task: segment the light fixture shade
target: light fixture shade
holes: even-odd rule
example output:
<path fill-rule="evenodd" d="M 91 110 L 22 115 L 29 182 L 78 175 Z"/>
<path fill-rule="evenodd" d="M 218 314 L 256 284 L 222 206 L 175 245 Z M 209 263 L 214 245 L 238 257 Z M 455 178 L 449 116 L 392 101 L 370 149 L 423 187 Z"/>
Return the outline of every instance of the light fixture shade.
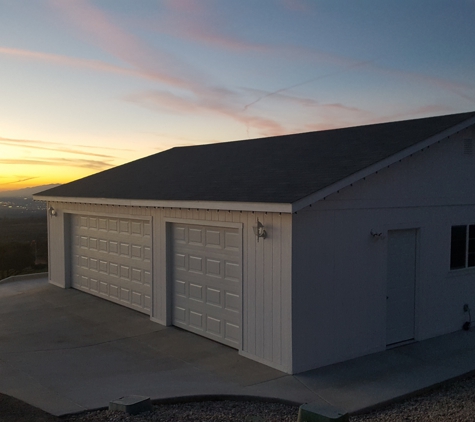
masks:
<path fill-rule="evenodd" d="M 267 235 L 266 231 L 262 223 L 257 218 L 257 226 L 253 227 L 254 234 L 256 235 L 257 239 L 258 242 L 260 237 L 264 239 L 268 236 Z"/>

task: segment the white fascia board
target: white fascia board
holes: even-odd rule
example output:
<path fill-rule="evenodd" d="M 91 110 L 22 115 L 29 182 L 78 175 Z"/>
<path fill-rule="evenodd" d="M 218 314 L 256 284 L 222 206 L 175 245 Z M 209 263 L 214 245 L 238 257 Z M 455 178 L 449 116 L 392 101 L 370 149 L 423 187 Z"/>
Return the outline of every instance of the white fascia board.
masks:
<path fill-rule="evenodd" d="M 214 201 L 175 201 L 153 200 L 133 200 L 106 198 L 89 198 L 67 197 L 59 197 L 40 195 L 34 195 L 35 200 L 54 202 L 106 205 L 165 208 L 203 209 L 217 210 L 267 212 L 292 213 L 292 204 L 278 203 L 261 203 Z"/>
<path fill-rule="evenodd" d="M 435 135 L 383 160 L 357 172 L 348 177 L 341 180 L 297 201 L 292 204 L 292 213 L 296 212 L 332 194 L 381 170 L 426 148 L 475 124 L 475 117 L 473 117 L 436 135 Z"/>

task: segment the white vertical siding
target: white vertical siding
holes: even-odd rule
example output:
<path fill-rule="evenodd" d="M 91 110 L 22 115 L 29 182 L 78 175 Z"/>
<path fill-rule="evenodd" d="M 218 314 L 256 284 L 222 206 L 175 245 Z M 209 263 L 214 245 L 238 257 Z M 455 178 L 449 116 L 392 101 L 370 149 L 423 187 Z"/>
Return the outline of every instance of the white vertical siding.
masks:
<path fill-rule="evenodd" d="M 67 262 L 66 261 L 69 249 L 67 242 L 70 239 L 65 239 L 66 234 L 65 229 L 69 226 L 65 222 L 65 216 L 58 203 L 48 202 L 47 207 L 53 207 L 57 213 L 53 217 L 49 212 L 47 213 L 48 223 L 49 274 L 49 283 L 66 288 L 70 286 L 66 271 Z"/>
<path fill-rule="evenodd" d="M 184 222 L 189 221 L 221 223 L 242 223 L 243 259 L 243 333 L 241 354 L 286 372 L 292 372 L 291 321 L 291 228 L 292 218 L 290 214 L 242 212 L 238 211 L 117 206 L 58 202 L 50 204 L 58 211 L 58 217 L 50 217 L 50 237 L 51 259 L 50 272 L 51 282 L 63 287 L 68 287 L 67 268 L 67 259 L 69 252 L 67 234 L 63 231 L 67 225 L 63 217 L 69 213 L 151 218 L 153 238 L 153 293 L 152 320 L 164 324 L 171 324 L 171 299 L 168 284 L 167 247 L 167 219 L 178 219 Z M 257 217 L 264 225 L 268 234 L 267 239 L 257 239 L 253 232 Z"/>
<path fill-rule="evenodd" d="M 463 155 L 463 138 L 467 135 L 461 133 L 334 194 L 293 216 L 293 333 L 295 371 L 302 371 L 386 349 L 387 234 L 388 230 L 407 229 L 418 229 L 416 280 L 415 329 L 416 340 L 421 340 L 461 329 L 467 315 L 463 313 L 463 304 L 467 303 L 475 309 L 475 268 L 450 272 L 450 226 L 457 224 L 475 224 L 475 156 Z M 383 239 L 372 238 L 370 230 L 383 233 Z"/>
<path fill-rule="evenodd" d="M 163 208 L 154 212 L 161 213 L 161 220 L 169 218 L 186 220 L 201 221 L 224 222 L 243 223 L 243 325 L 242 354 L 246 356 L 287 372 L 291 372 L 291 323 L 283 323 L 282 320 L 290 321 L 291 309 L 290 284 L 291 264 L 290 260 L 291 224 L 291 214 L 259 213 L 219 210 L 196 210 Z M 257 240 L 253 231 L 257 218 L 264 224 L 269 238 Z M 161 278 L 162 289 L 166 289 L 163 274 Z M 162 255 L 161 267 L 167 262 Z M 283 250 L 289 254 L 284 256 Z"/>

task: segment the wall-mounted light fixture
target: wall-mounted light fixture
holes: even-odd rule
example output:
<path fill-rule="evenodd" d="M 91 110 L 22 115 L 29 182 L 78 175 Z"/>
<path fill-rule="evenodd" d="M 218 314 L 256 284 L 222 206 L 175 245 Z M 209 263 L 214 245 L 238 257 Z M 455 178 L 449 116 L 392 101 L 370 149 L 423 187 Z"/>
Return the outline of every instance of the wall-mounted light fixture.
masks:
<path fill-rule="evenodd" d="M 384 237 L 382 232 L 376 232 L 371 229 L 370 231 L 370 235 L 371 235 L 373 239 L 377 240 L 379 239 L 383 239 Z"/>
<path fill-rule="evenodd" d="M 257 237 L 257 241 L 259 242 L 259 238 L 261 238 L 265 239 L 267 236 L 266 230 L 264 228 L 263 224 L 257 218 L 257 226 L 253 228 L 254 233 Z"/>
<path fill-rule="evenodd" d="M 53 217 L 56 216 L 57 216 L 57 212 L 51 205 L 48 209 L 49 214 Z"/>

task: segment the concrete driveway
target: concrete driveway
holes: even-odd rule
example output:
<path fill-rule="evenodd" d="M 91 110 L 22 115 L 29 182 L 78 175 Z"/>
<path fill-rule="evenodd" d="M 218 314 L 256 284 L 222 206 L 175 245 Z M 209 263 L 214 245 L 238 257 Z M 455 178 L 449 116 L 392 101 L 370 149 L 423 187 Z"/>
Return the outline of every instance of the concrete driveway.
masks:
<path fill-rule="evenodd" d="M 0 284 L 0 392 L 18 398 L 55 415 L 60 415 L 108 406 L 109 401 L 125 395 L 145 395 L 154 399 L 201 395 L 236 395 L 268 397 L 301 403 L 331 404 L 343 411 L 354 412 L 413 392 L 471 371 L 475 370 L 475 332 L 461 332 L 292 376 L 283 373 L 240 356 L 235 350 L 193 334 L 173 327 L 164 327 L 150 321 L 147 316 L 93 296 L 72 289 L 66 290 L 47 284 L 46 278 Z"/>

